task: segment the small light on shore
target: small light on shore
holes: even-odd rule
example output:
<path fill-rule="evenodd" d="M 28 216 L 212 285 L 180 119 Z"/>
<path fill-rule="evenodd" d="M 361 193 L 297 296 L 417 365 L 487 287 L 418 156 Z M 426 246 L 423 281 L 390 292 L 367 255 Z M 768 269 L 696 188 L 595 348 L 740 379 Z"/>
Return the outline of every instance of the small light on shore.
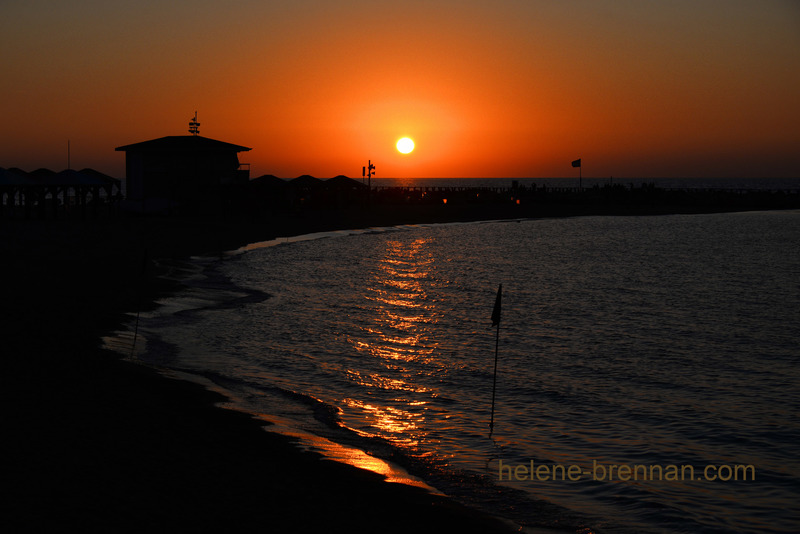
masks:
<path fill-rule="evenodd" d="M 447 204 L 447 200 L 445 197 L 443 200 L 444 205 L 445 204 Z"/>
<path fill-rule="evenodd" d="M 516 202 L 517 205 L 521 204 L 520 203 L 520 199 L 517 199 Z"/>

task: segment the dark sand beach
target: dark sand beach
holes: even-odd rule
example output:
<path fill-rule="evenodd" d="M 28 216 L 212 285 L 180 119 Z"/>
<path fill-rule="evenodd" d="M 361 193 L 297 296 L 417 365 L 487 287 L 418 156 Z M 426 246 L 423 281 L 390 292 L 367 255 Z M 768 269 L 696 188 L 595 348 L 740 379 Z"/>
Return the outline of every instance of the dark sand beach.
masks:
<path fill-rule="evenodd" d="M 235 249 L 248 243 L 317 231 L 403 224 L 582 214 L 588 210 L 580 206 L 529 211 L 500 206 L 447 206 L 415 205 L 366 210 L 295 212 L 249 221 L 226 218 L 111 217 L 84 221 L 0 220 L 0 252 L 3 258 L 4 290 L 2 295 L 3 391 L 3 435 L 10 448 L 3 465 L 3 483 L 9 497 L 0 523 L 10 532 L 95 531 L 113 532 L 176 531 L 280 531 L 405 532 L 411 531 L 500 532 L 513 530 L 511 526 L 445 498 L 406 485 L 384 483 L 381 476 L 300 451 L 288 438 L 262 430 L 264 422 L 214 405 L 225 400 L 195 384 L 166 378 L 151 369 L 121 360 L 117 354 L 100 348 L 100 337 L 130 320 L 130 311 L 155 307 L 154 300 L 179 289 L 177 284 L 159 277 L 159 261 Z M 142 276 L 143 251 L 148 251 Z M 576 525 L 562 525 L 573 532 Z"/>

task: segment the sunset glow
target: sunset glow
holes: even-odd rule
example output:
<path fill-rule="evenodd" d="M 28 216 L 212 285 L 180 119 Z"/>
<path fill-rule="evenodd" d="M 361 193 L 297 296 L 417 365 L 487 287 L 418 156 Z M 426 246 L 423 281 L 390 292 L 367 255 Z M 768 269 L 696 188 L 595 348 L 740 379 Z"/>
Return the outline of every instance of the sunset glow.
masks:
<path fill-rule="evenodd" d="M 508 177 L 571 176 L 570 161 L 582 156 L 584 176 L 795 176 L 794 157 L 800 144 L 800 68 L 800 7 L 796 2 L 732 0 L 723 4 L 711 0 L 625 3 L 607 0 L 589 2 L 513 1 L 369 2 L 210 2 L 135 3 L 127 0 L 56 4 L 33 0 L 5 2 L 0 10 L 1 114 L 0 167 L 65 169 L 69 140 L 73 165 L 124 176 L 124 156 L 113 147 L 169 135 L 185 135 L 189 120 L 197 109 L 201 135 L 254 148 L 242 160 L 251 164 L 252 176 L 358 176 L 368 158 L 380 165 L 380 177 Z M 426 149 L 408 157 L 395 148 L 398 132 L 414 132 L 414 141 Z"/>

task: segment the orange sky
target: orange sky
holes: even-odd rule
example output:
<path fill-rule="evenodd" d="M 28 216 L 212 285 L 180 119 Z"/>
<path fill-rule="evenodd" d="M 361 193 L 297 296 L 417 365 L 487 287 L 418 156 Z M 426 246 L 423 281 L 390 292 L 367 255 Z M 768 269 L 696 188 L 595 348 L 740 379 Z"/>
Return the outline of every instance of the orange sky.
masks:
<path fill-rule="evenodd" d="M 800 3 L 794 0 L 672 0 L 668 2 L 592 0 L 399 1 L 228 0 L 224 1 L 86 0 L 82 1 L 3 0 L 0 7 L 0 167 L 65 169 L 69 139 L 73 168 L 91 167 L 122 178 L 125 156 L 114 147 L 167 135 L 186 135 L 189 120 L 197 109 L 201 135 L 254 148 L 240 158 L 252 165 L 252 176 L 271 174 L 289 178 L 308 173 L 322 178 L 342 174 L 357 177 L 369 158 L 377 165 L 377 177 L 535 177 L 574 176 L 570 161 L 582 157 L 584 177 L 743 176 L 799 176 L 796 160 L 800 149 Z M 409 155 L 399 154 L 393 145 L 403 135 L 413 138 L 417 148 Z"/>

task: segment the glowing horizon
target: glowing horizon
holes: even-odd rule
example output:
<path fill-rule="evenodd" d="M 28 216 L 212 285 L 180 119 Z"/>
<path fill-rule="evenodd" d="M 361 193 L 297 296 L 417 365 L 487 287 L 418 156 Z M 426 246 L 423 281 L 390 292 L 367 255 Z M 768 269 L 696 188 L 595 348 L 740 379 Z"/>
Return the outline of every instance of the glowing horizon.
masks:
<path fill-rule="evenodd" d="M 554 2 L 472 1 L 407 2 L 402 5 L 382 1 L 261 3 L 245 0 L 224 5 L 208 0 L 151 5 L 119 0 L 65 6 L 13 0 L 0 7 L 0 55 L 4 69 L 0 110 L 5 125 L 0 136 L 0 167 L 66 169 L 68 140 L 73 168 L 89 167 L 123 178 L 124 158 L 114 147 L 169 135 L 188 135 L 188 122 L 197 109 L 201 135 L 253 148 L 240 156 L 255 176 L 356 176 L 369 159 L 378 165 L 378 177 L 571 177 L 570 161 L 581 157 L 584 177 L 797 177 L 793 162 L 800 143 L 800 68 L 800 6 L 788 2 L 731 0 L 722 5 L 712 0 L 622 4 L 611 0 Z M 420 149 L 407 156 L 396 151 L 396 140 L 409 134 Z"/>

